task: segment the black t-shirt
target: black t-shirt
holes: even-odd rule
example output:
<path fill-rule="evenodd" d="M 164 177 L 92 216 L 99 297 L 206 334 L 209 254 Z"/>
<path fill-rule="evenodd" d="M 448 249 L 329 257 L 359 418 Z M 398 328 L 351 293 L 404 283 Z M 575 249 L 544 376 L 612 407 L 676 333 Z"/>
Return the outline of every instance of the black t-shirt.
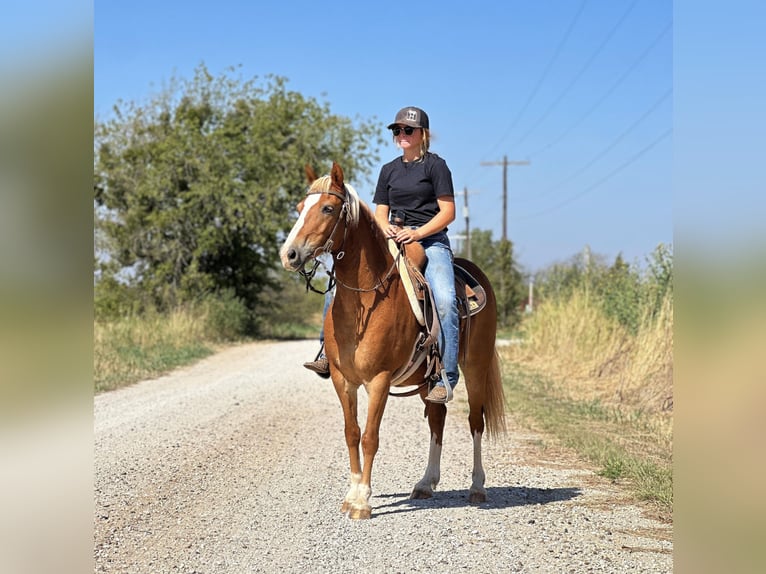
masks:
<path fill-rule="evenodd" d="M 444 159 L 433 153 L 428 152 L 421 161 L 404 162 L 401 156 L 384 165 L 381 169 L 373 200 L 377 205 L 389 205 L 389 218 L 402 217 L 406 226 L 420 226 L 431 220 L 439 211 L 437 197 L 454 196 L 454 191 L 451 173 Z"/>

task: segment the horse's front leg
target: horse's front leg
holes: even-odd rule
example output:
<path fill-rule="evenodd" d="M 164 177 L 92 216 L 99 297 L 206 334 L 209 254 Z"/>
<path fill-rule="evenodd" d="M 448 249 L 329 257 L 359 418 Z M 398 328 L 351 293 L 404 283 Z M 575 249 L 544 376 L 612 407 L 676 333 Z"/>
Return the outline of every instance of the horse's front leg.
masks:
<path fill-rule="evenodd" d="M 352 487 L 344 503 L 349 519 L 369 519 L 371 515 L 370 497 L 372 492 L 371 485 L 371 479 L 373 464 L 379 445 L 379 430 L 388 395 L 390 375 L 382 373 L 366 386 L 368 397 L 368 409 L 366 425 L 361 440 L 362 449 L 364 457 L 362 473 L 358 482 L 354 483 L 355 477 L 352 469 Z"/>
<path fill-rule="evenodd" d="M 440 478 L 440 463 L 443 440 L 443 434 L 446 416 L 446 405 L 442 404 L 427 402 L 426 409 L 430 431 L 430 444 L 428 462 L 424 476 L 415 486 L 410 496 L 411 499 L 427 499 L 433 497 L 433 489 L 438 485 Z"/>
<path fill-rule="evenodd" d="M 362 475 L 359 447 L 360 437 L 360 429 L 357 416 L 357 395 L 358 387 L 349 384 L 339 375 L 333 375 L 333 381 L 342 407 L 344 418 L 344 432 L 349 455 L 350 471 L 350 482 L 349 489 L 341 505 L 342 513 L 348 513 L 359 496 L 359 487 Z M 339 376 L 339 380 L 335 381 L 335 376 Z"/>

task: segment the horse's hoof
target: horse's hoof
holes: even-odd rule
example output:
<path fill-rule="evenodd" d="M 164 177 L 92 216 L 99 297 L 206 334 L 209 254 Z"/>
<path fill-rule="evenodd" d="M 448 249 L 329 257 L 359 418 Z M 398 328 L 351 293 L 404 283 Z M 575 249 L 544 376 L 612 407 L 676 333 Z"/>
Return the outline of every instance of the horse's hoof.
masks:
<path fill-rule="evenodd" d="M 474 504 L 484 503 L 487 500 L 486 493 L 482 492 L 471 492 L 469 495 L 469 503 Z"/>
<path fill-rule="evenodd" d="M 371 517 L 371 508 L 351 508 L 348 514 L 348 518 L 353 520 L 357 520 L 370 519 Z"/>
<path fill-rule="evenodd" d="M 341 506 L 341 512 L 344 514 L 348 513 L 348 510 L 349 512 L 351 506 L 349 502 L 344 500 Z"/>
<path fill-rule="evenodd" d="M 410 499 L 430 499 L 433 495 L 432 491 L 415 488 L 410 495 Z"/>

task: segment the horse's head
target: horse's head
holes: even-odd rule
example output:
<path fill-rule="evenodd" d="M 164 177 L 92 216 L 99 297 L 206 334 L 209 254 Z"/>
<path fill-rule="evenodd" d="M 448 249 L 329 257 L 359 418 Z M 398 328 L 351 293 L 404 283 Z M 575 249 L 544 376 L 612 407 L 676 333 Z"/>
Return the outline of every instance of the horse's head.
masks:
<path fill-rule="evenodd" d="M 280 251 L 281 260 L 284 268 L 290 271 L 300 271 L 309 260 L 325 252 L 330 252 L 341 245 L 348 224 L 354 222 L 358 216 L 358 199 L 350 186 L 345 185 L 343 171 L 337 163 L 333 163 L 330 175 L 318 178 L 311 166 L 306 166 L 306 173 L 309 184 L 309 188 L 305 197 L 297 207 L 299 217 Z"/>

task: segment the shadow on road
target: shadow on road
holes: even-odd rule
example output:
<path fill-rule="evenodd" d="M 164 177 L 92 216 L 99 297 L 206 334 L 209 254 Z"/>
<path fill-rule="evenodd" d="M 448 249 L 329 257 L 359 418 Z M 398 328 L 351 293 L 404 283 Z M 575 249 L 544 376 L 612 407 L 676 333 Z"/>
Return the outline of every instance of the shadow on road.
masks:
<path fill-rule="evenodd" d="M 471 504 L 468 499 L 468 490 L 435 491 L 432 499 L 416 500 L 409 499 L 409 493 L 377 494 L 373 496 L 373 517 L 378 516 L 428 509 L 450 508 L 471 506 L 482 509 L 496 509 L 564 501 L 578 497 L 582 494 L 580 488 L 539 488 L 517 487 L 488 487 L 487 492 L 487 501 L 479 504 Z M 384 502 L 388 499 L 392 502 Z"/>

